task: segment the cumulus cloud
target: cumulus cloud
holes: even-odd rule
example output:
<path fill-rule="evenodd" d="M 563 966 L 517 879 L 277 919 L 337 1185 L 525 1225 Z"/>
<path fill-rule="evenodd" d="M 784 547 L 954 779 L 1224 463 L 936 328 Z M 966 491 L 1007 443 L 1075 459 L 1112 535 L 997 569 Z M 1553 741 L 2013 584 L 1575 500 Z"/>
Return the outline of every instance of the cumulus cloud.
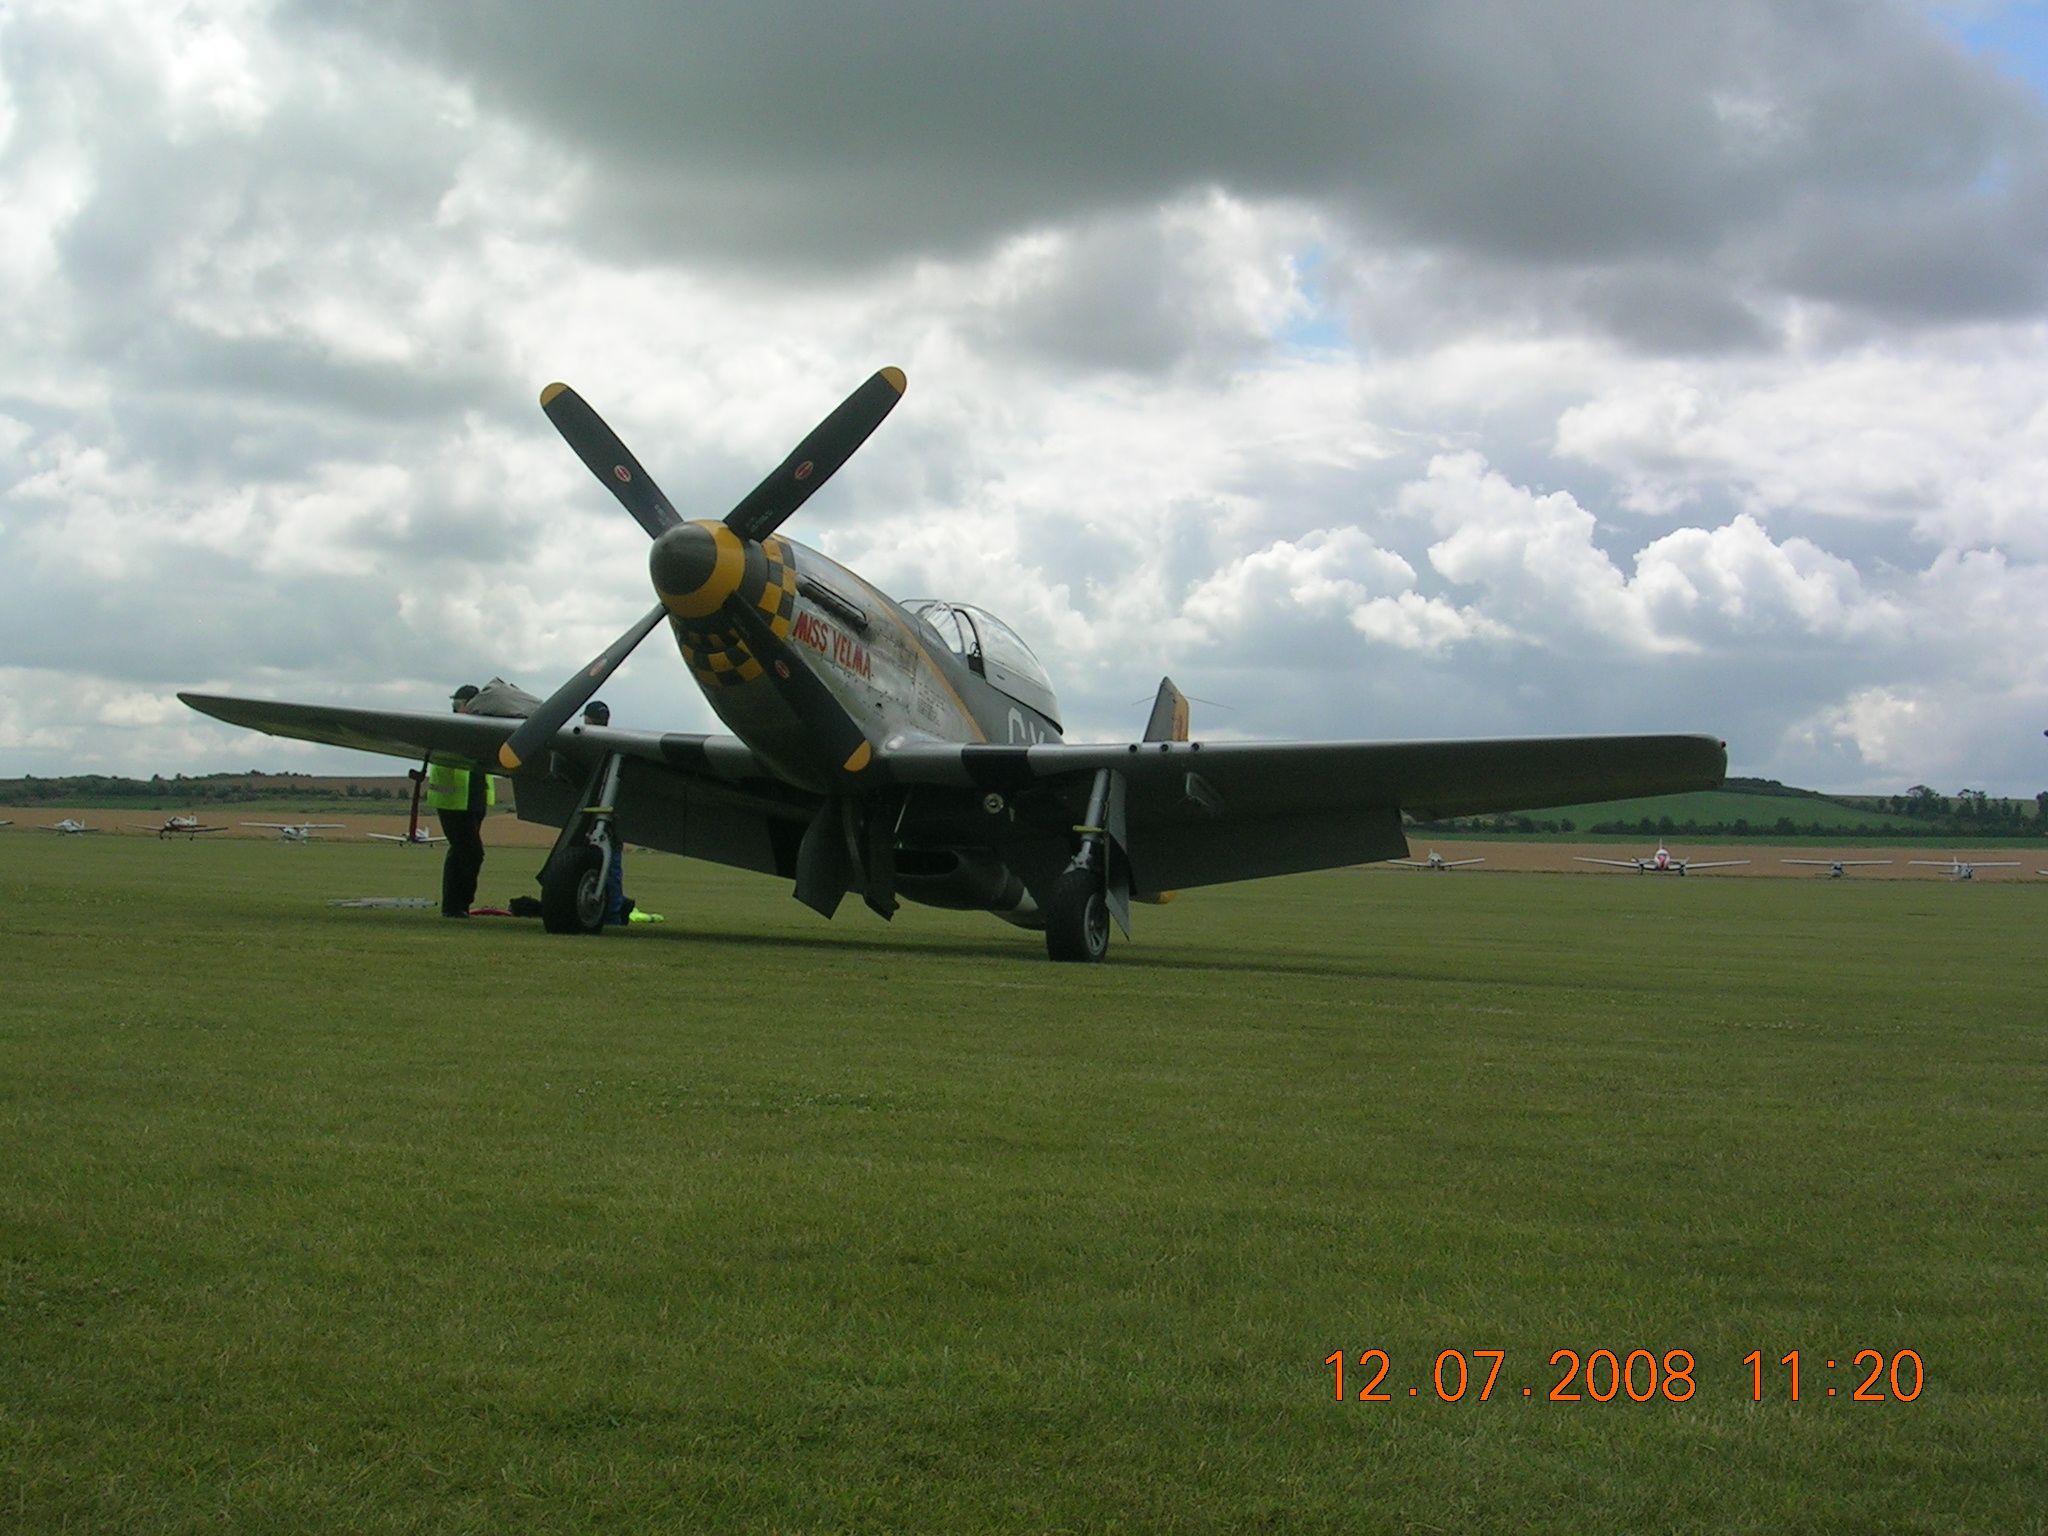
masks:
<path fill-rule="evenodd" d="M 1593 0 L 1534 11 L 1502 0 L 1312 5 L 1277 13 L 1149 0 L 1110 12 L 883 3 L 855 16 L 804 0 L 682 11 L 639 1 L 588 14 L 503 0 L 408 8 L 253 1 L 21 0 L 0 12 L 0 339 L 11 366 L 0 388 L 0 769 L 192 768 L 321 755 L 164 711 L 175 686 L 414 705 L 500 670 L 544 691 L 645 609 L 644 539 L 552 434 L 533 396 L 552 377 L 576 383 L 687 512 L 719 516 L 863 375 L 887 362 L 911 373 L 903 407 L 789 530 L 890 588 L 982 601 L 1023 629 L 1056 674 L 1074 734 L 1121 734 L 1160 671 L 1231 707 L 1227 730 L 1284 736 L 1718 728 L 1743 769 L 1861 784 L 1951 742 L 2012 789 L 2038 778 L 2038 739 L 2000 736 L 1999 717 L 2041 712 L 2048 423 L 2048 144 L 2041 101 L 1903 3 L 1743 0 L 1694 17 Z M 621 722 L 708 729 L 711 716 L 657 637 L 607 689 Z M 1939 712 L 1934 731 L 1889 728 L 1885 699 Z"/>

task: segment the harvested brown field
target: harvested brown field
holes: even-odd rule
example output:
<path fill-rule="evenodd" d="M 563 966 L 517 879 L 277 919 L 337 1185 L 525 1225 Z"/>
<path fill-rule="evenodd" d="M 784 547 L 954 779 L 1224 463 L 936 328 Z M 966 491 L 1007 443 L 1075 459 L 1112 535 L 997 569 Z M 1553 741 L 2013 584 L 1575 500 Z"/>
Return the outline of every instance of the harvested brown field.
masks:
<path fill-rule="evenodd" d="M 1696 871 L 1693 877 L 1828 878 L 1828 869 L 1787 865 L 1789 859 L 1845 860 L 1890 860 L 1889 866 L 1848 869 L 1844 879 L 1949 879 L 1942 869 L 1912 866 L 1911 859 L 1946 862 L 1953 857 L 1976 863 L 2020 860 L 2018 867 L 1984 870 L 1977 878 L 2035 878 L 2038 870 L 2048 868 L 2048 845 L 1982 851 L 1931 844 L 1925 847 L 1691 843 L 1667 842 L 1673 858 L 1705 862 L 1748 860 L 1733 867 Z M 1501 842 L 1463 841 L 1434 843 L 1411 835 L 1412 856 L 1422 860 L 1432 848 L 1447 860 L 1484 858 L 1484 865 L 1448 872 L 1460 875 L 1538 872 L 1630 876 L 1635 872 L 1580 863 L 1578 857 L 1624 860 L 1654 854 L 1656 841 L 1580 843 L 1523 841 Z M 1363 866 L 1395 875 L 1442 873 L 1410 870 L 1390 865 Z"/>
<path fill-rule="evenodd" d="M 2048 868 L 2048 845 L 1987 851 L 1942 847 L 1676 844 L 1672 856 L 1707 862 L 1741 858 L 1749 863 L 1698 873 L 1698 877 L 1826 878 L 1828 871 L 1785 864 L 1785 859 L 1889 859 L 1889 866 L 1849 870 L 1848 879 L 1948 879 L 1941 869 L 1911 866 L 1911 859 L 1946 861 L 1954 855 L 1975 863 L 2019 859 L 2017 868 L 1985 870 L 1977 878 L 2035 878 L 2037 870 Z M 1482 866 L 1450 872 L 1461 875 L 1538 872 L 1627 875 L 1632 871 L 1579 864 L 1575 856 L 1622 859 L 1653 853 L 1655 842 L 1432 841 L 1411 836 L 1412 856 L 1422 860 L 1432 848 L 1446 859 L 1484 858 Z M 13 822 L 0 836 L 27 831 L 69 816 L 111 835 L 147 838 L 170 812 L 78 809 L 46 806 L 0 807 L 0 819 Z M 364 841 L 369 833 L 402 834 L 408 822 L 405 813 L 358 814 L 349 812 L 290 814 L 251 811 L 245 819 L 279 822 L 334 822 L 340 830 L 317 835 L 322 842 Z M 485 826 L 485 840 L 492 847 L 549 847 L 555 835 L 553 828 L 522 822 L 501 806 Z M 185 812 L 229 827 L 211 838 L 271 838 L 274 833 L 238 825 L 245 816 L 228 811 Z M 1370 864 L 1360 868 L 1395 875 L 1433 873 Z M 438 830 L 432 814 L 422 811 L 422 826 Z"/>
<path fill-rule="evenodd" d="M 320 811 L 286 813 L 237 807 L 151 811 L 77 808 L 61 804 L 0 808 L 0 819 L 14 824 L 0 829 L 0 836 L 36 829 L 66 818 L 80 820 L 103 836 L 154 837 L 156 828 L 172 814 L 195 815 L 206 825 L 224 825 L 227 830 L 206 835 L 210 841 L 225 838 L 271 839 L 276 833 L 239 824 L 245 820 L 279 823 L 334 823 L 339 830 L 315 834 L 320 842 L 364 841 L 369 833 L 404 835 L 409 821 L 405 810 L 372 814 Z M 489 819 L 484 829 L 487 846 L 548 847 L 556 834 L 552 828 L 522 822 L 501 807 Z M 439 832 L 433 813 L 423 809 L 420 822 L 426 831 Z"/>

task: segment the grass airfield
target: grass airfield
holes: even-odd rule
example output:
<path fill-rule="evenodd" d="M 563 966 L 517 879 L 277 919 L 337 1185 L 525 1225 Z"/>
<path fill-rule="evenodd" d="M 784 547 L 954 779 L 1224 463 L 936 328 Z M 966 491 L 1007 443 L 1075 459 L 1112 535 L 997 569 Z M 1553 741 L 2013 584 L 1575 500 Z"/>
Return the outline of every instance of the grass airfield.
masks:
<path fill-rule="evenodd" d="M 908 909 L 886 928 L 853 904 L 828 926 L 767 881 L 655 854 L 629 860 L 628 889 L 669 922 L 595 940 L 550 940 L 532 923 L 327 908 L 327 897 L 433 894 L 437 850 L 27 836 L 0 832 L 0 1528 L 315 1531 L 685 1529 L 2022 1531 L 2048 1529 L 2048 1056 L 2039 1016 L 2048 881 L 1826 882 L 1350 871 L 1187 894 L 1094 969 L 1046 965 L 1039 939 L 983 918 Z M 1557 1350 L 1693 1354 L 1690 1399 L 1550 1401 Z M 1915 1401 L 1852 1402 L 1863 1348 L 1925 1363 Z M 1386 1350 L 1385 1402 L 1334 1402 L 1330 1353 Z M 537 851 L 495 849 L 479 899 L 530 891 Z M 1439 1401 L 1431 1367 L 1453 1349 L 1474 1373 L 1462 1401 Z M 1484 1349 L 1506 1355 L 1489 1401 L 1478 1401 Z M 1801 1400 L 1789 1402 L 1781 1355 L 1802 1351 Z"/>

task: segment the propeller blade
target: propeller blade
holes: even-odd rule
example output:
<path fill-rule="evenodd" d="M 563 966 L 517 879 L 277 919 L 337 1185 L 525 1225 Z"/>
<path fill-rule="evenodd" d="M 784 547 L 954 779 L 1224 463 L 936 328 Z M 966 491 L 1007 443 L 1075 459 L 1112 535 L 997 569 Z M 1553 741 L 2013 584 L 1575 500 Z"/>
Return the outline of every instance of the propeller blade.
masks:
<path fill-rule="evenodd" d="M 667 614 L 665 606 L 658 605 L 596 657 L 586 668 L 576 673 L 519 726 L 499 750 L 499 765 L 507 772 L 515 772 L 539 749 L 588 701 L 635 648 Z"/>
<path fill-rule="evenodd" d="M 870 739 L 826 685 L 809 668 L 773 631 L 754 605 L 736 595 L 728 599 L 720 610 L 762 665 L 769 680 L 807 730 L 833 775 L 852 779 L 864 772 L 874 760 Z"/>
<path fill-rule="evenodd" d="M 887 366 L 871 376 L 805 438 L 784 462 L 734 507 L 723 521 L 744 540 L 758 540 L 767 536 L 800 507 L 859 448 L 900 400 L 908 382 L 902 370 Z"/>
<path fill-rule="evenodd" d="M 543 410 L 582 461 L 636 519 L 652 539 L 682 520 L 652 479 L 603 419 L 568 385 L 558 382 L 549 384 L 539 395 Z"/>

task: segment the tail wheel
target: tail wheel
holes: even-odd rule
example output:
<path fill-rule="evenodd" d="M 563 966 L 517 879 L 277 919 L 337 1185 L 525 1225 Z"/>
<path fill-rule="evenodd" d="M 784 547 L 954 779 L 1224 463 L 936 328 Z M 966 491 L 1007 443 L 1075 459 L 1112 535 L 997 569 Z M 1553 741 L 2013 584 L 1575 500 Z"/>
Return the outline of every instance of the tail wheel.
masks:
<path fill-rule="evenodd" d="M 1087 869 L 1073 869 L 1063 873 L 1055 884 L 1047 910 L 1046 942 L 1050 959 L 1063 962 L 1099 962 L 1105 957 L 1109 943 L 1110 914 L 1095 871 Z"/>
<path fill-rule="evenodd" d="M 543 884 L 541 901 L 544 927 L 551 933 L 596 934 L 602 932 L 607 900 L 604 856 L 599 849 L 585 845 L 573 854 L 552 879 Z"/>

